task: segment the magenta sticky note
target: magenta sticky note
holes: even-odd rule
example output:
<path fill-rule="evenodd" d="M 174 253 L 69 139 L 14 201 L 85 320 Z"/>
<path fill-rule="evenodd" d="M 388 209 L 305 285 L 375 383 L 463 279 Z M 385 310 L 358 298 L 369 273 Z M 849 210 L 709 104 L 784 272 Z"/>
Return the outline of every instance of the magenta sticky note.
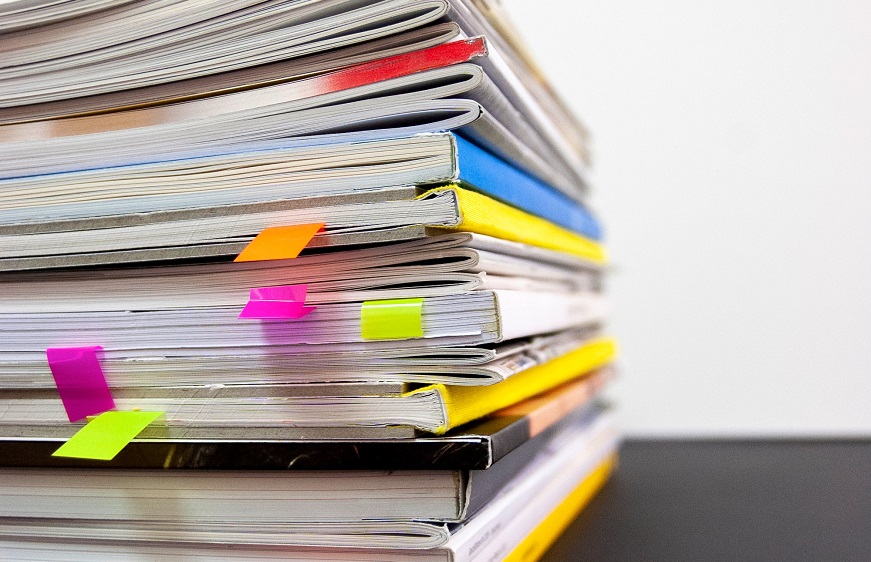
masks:
<path fill-rule="evenodd" d="M 249 301 L 240 313 L 239 318 L 264 319 L 298 319 L 312 312 L 317 307 L 305 307 L 305 299 L 308 285 L 302 284 L 297 285 L 266 287 L 251 289 Z"/>
<path fill-rule="evenodd" d="M 277 286 L 265 287 L 250 289 L 250 300 L 284 300 L 304 303 L 307 292 L 307 284 L 295 284 L 297 285 Z"/>
<path fill-rule="evenodd" d="M 88 416 L 97 415 L 116 407 L 96 354 L 100 346 L 91 347 L 51 348 L 46 349 L 47 359 L 70 422 L 76 422 Z"/>

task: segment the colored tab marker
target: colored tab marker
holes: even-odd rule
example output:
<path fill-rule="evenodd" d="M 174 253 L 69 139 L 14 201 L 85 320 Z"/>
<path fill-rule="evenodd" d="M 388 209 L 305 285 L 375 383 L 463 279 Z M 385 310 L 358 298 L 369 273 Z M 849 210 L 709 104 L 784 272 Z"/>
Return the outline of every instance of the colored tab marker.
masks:
<path fill-rule="evenodd" d="M 267 228 L 260 232 L 243 250 L 234 260 L 234 262 L 260 261 L 296 258 L 316 234 L 324 229 L 324 223 L 317 223 L 313 224 L 307 224 Z"/>
<path fill-rule="evenodd" d="M 60 348 L 48 348 L 46 352 L 48 363 L 70 422 L 75 422 L 90 416 L 100 414 L 114 408 L 115 406 L 111 393 L 95 352 L 102 349 L 99 345 L 88 347 Z"/>
<path fill-rule="evenodd" d="M 312 312 L 316 307 L 308 307 L 304 306 L 307 289 L 307 284 L 299 284 L 295 285 L 255 288 L 250 291 L 249 301 L 240 313 L 239 318 L 268 319 L 298 319 Z"/>
<path fill-rule="evenodd" d="M 363 339 L 372 340 L 399 339 L 419 338 L 423 336 L 422 317 L 423 298 L 411 298 L 409 299 L 400 299 L 369 301 L 363 303 L 361 313 L 361 331 Z"/>
<path fill-rule="evenodd" d="M 51 455 L 53 456 L 99 460 L 111 460 L 131 441 L 149 425 L 165 413 L 161 412 L 127 411 L 109 411 L 101 414 L 93 419 Z"/>

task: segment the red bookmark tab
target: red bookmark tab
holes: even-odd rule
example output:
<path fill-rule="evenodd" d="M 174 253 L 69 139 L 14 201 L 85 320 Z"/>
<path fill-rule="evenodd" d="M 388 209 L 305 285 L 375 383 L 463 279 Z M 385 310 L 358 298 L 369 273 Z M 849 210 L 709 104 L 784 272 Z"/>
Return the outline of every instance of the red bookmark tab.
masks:
<path fill-rule="evenodd" d="M 296 258 L 316 234 L 324 228 L 324 223 L 309 224 L 275 227 L 266 228 L 258 234 L 234 260 L 236 262 L 259 261 Z"/>
<path fill-rule="evenodd" d="M 304 306 L 307 289 L 307 284 L 299 284 L 295 285 L 257 288 L 251 289 L 249 301 L 240 313 L 239 318 L 264 319 L 298 319 L 312 312 L 317 307 L 308 307 Z"/>
<path fill-rule="evenodd" d="M 62 401 L 66 410 L 69 420 L 73 422 L 114 409 L 115 405 L 111 393 L 95 352 L 102 349 L 99 345 L 89 347 L 59 348 L 47 348 L 46 353 L 49 365 Z"/>

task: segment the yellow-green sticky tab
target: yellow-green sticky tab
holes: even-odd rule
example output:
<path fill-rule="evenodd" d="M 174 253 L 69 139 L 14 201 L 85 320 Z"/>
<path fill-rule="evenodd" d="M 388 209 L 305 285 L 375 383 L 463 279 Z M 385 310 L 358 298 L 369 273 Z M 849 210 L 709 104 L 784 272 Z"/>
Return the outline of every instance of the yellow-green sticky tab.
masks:
<path fill-rule="evenodd" d="M 54 452 L 53 456 L 100 460 L 111 460 L 131 441 L 150 424 L 163 414 L 163 412 L 125 411 L 107 411 L 94 418 L 58 449 Z"/>
<path fill-rule="evenodd" d="M 363 303 L 361 313 L 361 331 L 363 339 L 372 340 L 381 340 L 419 338 L 423 336 L 422 315 L 423 298 L 409 298 L 407 299 L 399 299 L 368 301 Z"/>

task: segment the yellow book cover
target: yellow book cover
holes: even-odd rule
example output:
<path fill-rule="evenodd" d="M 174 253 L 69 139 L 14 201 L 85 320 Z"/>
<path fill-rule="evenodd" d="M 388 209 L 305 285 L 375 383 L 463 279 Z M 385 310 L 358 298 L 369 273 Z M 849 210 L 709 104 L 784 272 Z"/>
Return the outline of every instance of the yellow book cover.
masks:
<path fill-rule="evenodd" d="M 601 488 L 608 479 L 617 463 L 617 457 L 616 452 L 604 461 L 588 476 L 541 522 L 536 527 L 509 555 L 504 558 L 504 562 L 532 562 L 539 559 L 564 531 Z"/>
<path fill-rule="evenodd" d="M 482 194 L 461 188 L 455 184 L 431 189 L 418 197 L 422 198 L 437 192 L 450 191 L 455 193 L 459 205 L 460 221 L 458 225 L 451 227 L 438 227 L 444 229 L 477 233 L 572 254 L 592 261 L 598 264 L 603 264 L 608 260 L 603 246 L 590 239 L 558 226 L 549 221 L 495 200 Z"/>
<path fill-rule="evenodd" d="M 444 405 L 447 423 L 434 432 L 440 435 L 449 429 L 479 418 L 528 398 L 549 390 L 563 383 L 581 376 L 612 362 L 616 355 L 617 346 L 615 340 L 608 338 L 597 338 L 570 352 L 537 366 L 528 369 L 496 384 L 485 386 L 477 386 L 431 385 L 412 391 L 408 395 L 424 392 L 438 391 Z"/>

